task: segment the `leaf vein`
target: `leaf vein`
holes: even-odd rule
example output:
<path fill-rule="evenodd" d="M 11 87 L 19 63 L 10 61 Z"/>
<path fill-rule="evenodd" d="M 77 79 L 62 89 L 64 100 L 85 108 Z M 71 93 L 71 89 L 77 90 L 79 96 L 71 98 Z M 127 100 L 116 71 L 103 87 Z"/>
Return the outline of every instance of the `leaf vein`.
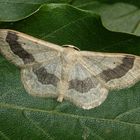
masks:
<path fill-rule="evenodd" d="M 59 31 L 72 24 L 76 23 L 76 22 L 81 20 L 87 17 L 90 17 L 88 16 L 84 16 L 82 17 L 77 19 L 72 21 L 72 22 L 69 23 L 64 25 L 61 27 L 57 29 L 43 37 L 44 38 L 50 37 L 50 36 Z"/>
<path fill-rule="evenodd" d="M 115 120 L 119 119 L 124 116 L 128 114 L 130 114 L 140 109 L 140 107 L 136 107 L 138 108 L 131 109 L 125 112 L 120 114 L 115 117 Z"/>
<path fill-rule="evenodd" d="M 38 123 L 29 118 L 26 114 L 26 110 L 25 109 L 21 110 L 23 111 L 23 114 L 25 118 L 26 119 L 31 123 L 39 130 L 43 132 L 43 133 L 46 137 L 48 139 L 55 140 L 47 133 L 45 132 L 47 131 L 45 131 L 37 124 Z"/>
<path fill-rule="evenodd" d="M 6 140 L 10 140 L 10 138 L 9 138 L 1 131 L 0 130 L 0 135 Z"/>

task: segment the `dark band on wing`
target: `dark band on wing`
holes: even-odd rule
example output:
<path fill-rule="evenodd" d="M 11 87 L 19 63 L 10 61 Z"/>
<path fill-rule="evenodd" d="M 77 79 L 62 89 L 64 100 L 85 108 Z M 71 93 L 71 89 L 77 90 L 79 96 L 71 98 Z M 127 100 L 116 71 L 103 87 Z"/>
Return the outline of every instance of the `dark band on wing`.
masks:
<path fill-rule="evenodd" d="M 69 89 L 74 89 L 79 92 L 84 93 L 90 91 L 90 89 L 95 88 L 97 85 L 97 83 L 92 81 L 91 78 L 87 78 L 84 80 L 80 80 L 76 79 L 69 81 Z"/>
<path fill-rule="evenodd" d="M 17 37 L 16 33 L 8 32 L 7 36 L 6 37 L 6 41 L 9 45 L 13 53 L 18 56 L 23 60 L 24 64 L 28 64 L 29 63 L 34 62 L 35 59 L 34 58 L 32 55 L 33 54 L 28 53 L 23 47 L 22 49 L 22 45 L 18 42 L 18 35 Z"/>
<path fill-rule="evenodd" d="M 100 74 L 101 79 L 102 78 L 107 82 L 113 79 L 121 78 L 123 76 L 131 69 L 133 68 L 135 57 L 133 56 L 127 56 L 129 55 L 125 56 L 122 60 L 122 64 L 119 65 L 112 69 L 109 69 L 105 70 L 101 73 Z"/>
<path fill-rule="evenodd" d="M 43 67 L 39 67 L 41 68 L 33 68 L 33 71 L 37 77 L 39 82 L 43 84 L 48 84 L 49 85 L 50 84 L 56 87 L 58 82 L 59 82 L 59 78 L 57 77 L 53 74 L 48 73 L 46 69 Z"/>

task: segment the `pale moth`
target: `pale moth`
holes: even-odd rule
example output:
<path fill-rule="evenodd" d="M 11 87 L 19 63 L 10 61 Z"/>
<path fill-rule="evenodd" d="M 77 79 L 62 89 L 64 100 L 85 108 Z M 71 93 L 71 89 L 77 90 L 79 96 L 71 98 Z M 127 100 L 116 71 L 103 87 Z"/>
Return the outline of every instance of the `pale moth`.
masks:
<path fill-rule="evenodd" d="M 34 96 L 45 97 L 57 97 L 58 102 L 62 102 L 64 98 L 72 102 L 76 105 L 85 109 L 90 109 L 100 105 L 105 100 L 107 96 L 109 91 L 115 89 L 120 89 L 132 86 L 138 81 L 140 80 L 140 57 L 138 56 L 128 54 L 108 53 L 95 52 L 83 51 L 79 51 L 79 49 L 74 46 L 70 45 L 66 45 L 66 47 L 63 47 L 44 41 L 38 39 L 22 33 L 12 30 L 4 29 L 0 29 L 0 52 L 9 60 L 13 63 L 21 68 L 21 79 L 26 90 L 30 94 Z"/>

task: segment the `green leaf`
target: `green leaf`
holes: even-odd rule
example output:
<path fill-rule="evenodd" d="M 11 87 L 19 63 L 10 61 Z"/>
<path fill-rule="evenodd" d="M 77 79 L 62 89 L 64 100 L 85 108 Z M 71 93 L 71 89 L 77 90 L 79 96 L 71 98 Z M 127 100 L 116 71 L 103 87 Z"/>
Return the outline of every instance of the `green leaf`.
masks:
<path fill-rule="evenodd" d="M 132 87 L 116 91 L 116 90 L 110 92 L 105 102 L 98 107 L 90 110 L 84 110 L 67 101 L 59 103 L 54 99 L 51 98 L 47 99 L 30 96 L 25 90 L 20 79 L 20 71 L 17 67 L 10 63 L 2 56 L 0 56 L 0 139 L 8 139 L 13 140 L 18 139 L 27 140 L 25 139 L 40 140 L 38 139 L 45 140 L 69 140 L 74 139 L 79 140 L 83 139 L 84 140 L 92 139 L 99 140 L 125 140 L 123 139 L 132 140 L 140 140 L 140 93 L 139 95 L 140 87 L 140 81 Z M 109 31 L 103 27 L 99 16 L 89 12 L 74 8 L 70 6 L 62 4 L 48 4 L 50 5 L 45 5 L 37 12 L 31 16 L 23 20 L 17 22 L 3 23 L 0 24 L 0 28 L 9 28 L 24 32 L 36 37 L 61 45 L 66 44 L 72 44 L 84 50 L 111 52 L 120 52 L 140 55 L 140 37 L 122 33 L 117 33 Z"/>
<path fill-rule="evenodd" d="M 0 3 L 0 10 L 3 12 L 0 12 L 0 21 L 17 21 L 28 17 L 29 16 L 30 16 L 39 10 L 40 6 L 46 3 L 54 2 L 55 3 L 66 3 L 70 1 L 71 0 L 29 0 L 31 1 L 27 0 L 1 0 Z"/>
<path fill-rule="evenodd" d="M 140 4 L 138 1 L 131 2 L 127 0 L 121 0 L 123 1 L 118 0 L 114 1 L 113 2 L 100 0 L 100 2 L 98 1 L 89 0 L 87 1 L 76 0 L 73 2 L 73 6 L 74 5 L 81 9 L 89 10 L 95 13 L 100 15 L 102 19 L 103 25 L 108 29 L 113 31 L 129 33 L 134 34 L 139 36 L 140 34 L 140 8 L 139 10 Z M 131 5 L 128 3 L 134 4 L 136 5 Z M 126 3 L 123 3 L 124 2 Z"/>

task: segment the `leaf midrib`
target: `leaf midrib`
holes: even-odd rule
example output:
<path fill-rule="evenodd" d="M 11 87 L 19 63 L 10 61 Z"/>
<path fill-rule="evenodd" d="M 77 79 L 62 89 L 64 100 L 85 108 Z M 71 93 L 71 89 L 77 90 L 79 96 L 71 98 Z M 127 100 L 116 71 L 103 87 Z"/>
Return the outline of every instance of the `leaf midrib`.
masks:
<path fill-rule="evenodd" d="M 66 113 L 58 112 L 55 110 L 51 111 L 39 109 L 30 108 L 19 106 L 12 104 L 10 104 L 0 103 L 0 108 L 13 109 L 17 110 L 21 110 L 35 112 L 39 112 L 51 114 L 55 115 L 64 116 L 71 117 L 77 119 L 84 119 L 88 120 L 87 119 L 91 120 L 102 121 L 108 121 L 114 123 L 120 123 L 124 125 L 135 126 L 140 127 L 140 124 L 134 123 L 125 122 L 121 120 L 122 121 L 118 120 L 101 118 L 96 118 L 88 116 L 82 116 Z"/>

